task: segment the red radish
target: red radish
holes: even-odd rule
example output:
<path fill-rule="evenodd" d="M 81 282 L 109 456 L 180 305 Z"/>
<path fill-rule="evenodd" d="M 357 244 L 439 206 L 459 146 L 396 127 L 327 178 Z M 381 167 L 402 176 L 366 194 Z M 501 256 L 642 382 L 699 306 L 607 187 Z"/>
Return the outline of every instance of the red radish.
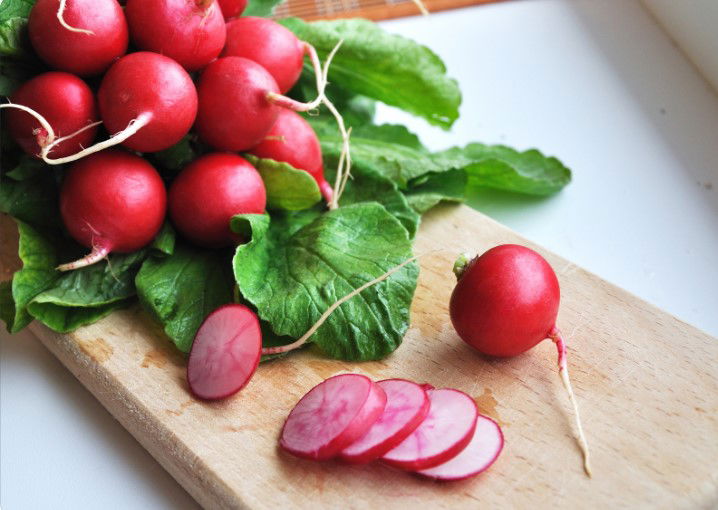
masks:
<path fill-rule="evenodd" d="M 224 18 L 218 4 L 213 0 L 127 0 L 125 11 L 133 42 L 141 49 L 163 54 L 173 59 L 190 71 L 196 71 L 207 65 L 219 55 L 225 43 L 226 33 Z"/>
<path fill-rule="evenodd" d="M 289 30 L 275 21 L 265 18 L 246 16 L 227 22 L 227 39 L 226 44 L 222 52 L 222 56 L 236 56 L 249 59 L 261 65 L 273 76 L 282 94 L 290 90 L 298 80 L 302 70 L 306 44 L 301 41 Z"/>
<path fill-rule="evenodd" d="M 255 313 L 246 306 L 238 304 L 229 304 L 216 309 L 205 319 L 196 334 L 189 357 L 187 369 L 187 379 L 191 392 L 198 398 L 210 400 L 225 398 L 237 392 L 248 383 L 259 364 L 262 339 L 259 321 Z"/>
<path fill-rule="evenodd" d="M 5 107 L 11 107 L 15 104 L 30 108 L 42 116 L 51 127 L 52 137 L 71 134 L 82 130 L 73 137 L 54 145 L 51 150 L 51 156 L 62 157 L 75 153 L 91 143 L 95 136 L 98 116 L 94 95 L 85 82 L 72 74 L 61 72 L 48 72 L 39 75 L 24 83 L 11 97 L 11 104 L 1 105 Z M 7 113 L 7 120 L 11 136 L 27 154 L 39 157 L 42 149 L 51 143 L 51 134 L 34 115 L 15 109 Z"/>
<path fill-rule="evenodd" d="M 211 153 L 197 159 L 186 167 L 173 182 L 169 192 L 169 212 L 174 224 L 180 232 L 196 244 L 209 247 L 220 247 L 241 241 L 230 229 L 230 220 L 235 214 L 263 213 L 266 205 L 266 191 L 261 177 L 254 167 L 242 157 L 227 153 Z"/>
<path fill-rule="evenodd" d="M 316 386 L 303 397 L 292 410 L 285 423 L 281 434 L 280 445 L 287 451 L 299 457 L 317 460 L 326 460 L 333 457 L 346 447 L 365 434 L 381 414 L 385 406 L 387 398 L 382 388 L 365 376 L 357 374 L 342 374 L 330 378 Z"/>
<path fill-rule="evenodd" d="M 377 459 L 398 445 L 418 427 L 427 415 L 429 411 L 430 403 L 428 396 L 422 387 L 410 381 L 402 379 L 390 379 L 375 383 L 385 391 L 387 398 L 386 407 L 381 415 L 364 436 L 359 439 L 343 450 L 340 455 L 342 460 L 352 463 L 366 463 Z"/>
<path fill-rule="evenodd" d="M 277 119 L 273 126 L 262 141 L 248 152 L 259 157 L 287 163 L 298 169 L 304 170 L 314 178 L 327 202 L 332 200 L 332 188 L 325 179 L 320 143 L 311 125 L 298 114 L 291 110 L 281 109 Z"/>
<path fill-rule="evenodd" d="M 31 43 L 40 58 L 53 68 L 83 76 L 90 76 L 99 74 L 106 70 L 114 60 L 125 54 L 128 44 L 128 28 L 122 9 L 116 0 L 37 0 L 29 15 L 28 30 Z"/>
<path fill-rule="evenodd" d="M 80 260 L 58 266 L 61 271 L 74 269 L 96 263 L 111 252 L 129 253 L 138 250 L 152 241 L 162 225 L 166 210 L 166 193 L 163 181 L 155 169 L 141 157 L 122 151 L 113 149 L 94 154 L 73 164 L 66 174 L 60 190 L 60 210 L 64 225 L 76 241 L 93 250 L 90 254 Z"/>
<path fill-rule="evenodd" d="M 452 389 L 435 389 L 427 391 L 431 403 L 429 413 L 417 429 L 401 443 L 382 457 L 383 461 L 398 468 L 416 471 L 433 467 L 443 463 L 454 457 L 465 448 L 472 438 L 476 426 L 478 411 L 474 400 L 463 392 Z"/>
<path fill-rule="evenodd" d="M 498 424 L 493 420 L 483 415 L 479 415 L 474 433 L 470 442 L 458 455 L 442 464 L 425 470 L 417 471 L 421 475 L 439 480 L 462 480 L 476 475 L 487 469 L 498 457 L 503 447 L 504 441 L 502 432 Z"/>
<path fill-rule="evenodd" d="M 240 57 L 224 57 L 213 62 L 206 67 L 202 74 L 197 87 L 199 103 L 196 126 L 198 132 L 205 142 L 220 150 L 239 151 L 250 149 L 264 138 L 276 120 L 279 112 L 279 107 L 267 99 L 268 92 L 279 92 L 276 83 L 269 73 L 257 63 Z"/>
<path fill-rule="evenodd" d="M 560 296 L 558 279 L 548 262 L 536 252 L 524 246 L 507 244 L 495 247 L 470 261 L 464 256 L 460 257 L 455 266 L 458 282 L 451 296 L 450 307 L 451 320 L 459 336 L 467 343 L 486 355 L 502 357 L 514 356 L 525 352 L 546 338 L 551 338 L 557 346 L 559 371 L 574 409 L 586 473 L 590 476 L 588 449 L 581 425 L 578 409 L 569 380 L 566 362 L 566 346 L 556 325 Z"/>
<path fill-rule="evenodd" d="M 240 16 L 245 9 L 247 5 L 247 0 L 217 0 L 218 2 L 225 20 L 228 20 L 233 17 Z"/>
<path fill-rule="evenodd" d="M 120 143 L 133 150 L 143 152 L 154 152 L 166 149 L 177 143 L 191 128 L 197 114 L 197 94 L 191 78 L 183 68 L 170 58 L 151 52 L 136 52 L 121 58 L 105 74 L 98 92 L 99 107 L 102 120 L 108 131 L 115 134 L 109 142 Z"/>

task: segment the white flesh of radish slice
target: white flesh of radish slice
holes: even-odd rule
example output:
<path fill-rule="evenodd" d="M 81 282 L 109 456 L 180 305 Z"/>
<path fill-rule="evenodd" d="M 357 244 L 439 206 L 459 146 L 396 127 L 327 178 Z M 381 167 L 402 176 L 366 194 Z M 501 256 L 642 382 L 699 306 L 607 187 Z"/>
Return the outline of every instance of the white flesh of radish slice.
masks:
<path fill-rule="evenodd" d="M 460 480 L 474 476 L 482 472 L 490 466 L 498 457 L 503 448 L 504 440 L 502 432 L 498 424 L 493 420 L 483 415 L 479 415 L 473 437 L 467 447 L 453 458 L 435 467 L 417 472 L 424 476 L 440 480 Z"/>
<path fill-rule="evenodd" d="M 434 389 L 427 392 L 431 403 L 428 415 L 415 431 L 400 444 L 382 457 L 385 462 L 398 468 L 415 471 L 427 469 L 443 463 L 454 457 L 465 448 L 471 439 L 477 422 L 478 410 L 473 399 L 461 391 L 452 389 Z"/>
<path fill-rule="evenodd" d="M 201 399 L 221 399 L 234 394 L 246 385 L 257 368 L 260 358 L 262 338 L 259 321 L 255 313 L 247 307 L 239 304 L 229 304 L 221 307 L 212 312 L 204 321 L 196 334 L 188 360 L 187 375 L 188 383 L 193 394 Z"/>
<path fill-rule="evenodd" d="M 341 452 L 340 459 L 352 463 L 367 463 L 380 457 L 399 444 L 415 430 L 428 414 L 430 402 L 425 390 L 418 384 L 398 378 L 376 382 L 385 392 L 387 396 L 387 404 L 382 414 L 365 435 Z"/>
<path fill-rule="evenodd" d="M 281 434 L 280 445 L 287 451 L 297 456 L 315 460 L 325 460 L 333 457 L 346 447 L 365 434 L 383 412 L 387 399 L 384 390 L 365 376 L 357 374 L 342 374 L 330 378 L 311 389 L 297 404 L 288 416 Z"/>

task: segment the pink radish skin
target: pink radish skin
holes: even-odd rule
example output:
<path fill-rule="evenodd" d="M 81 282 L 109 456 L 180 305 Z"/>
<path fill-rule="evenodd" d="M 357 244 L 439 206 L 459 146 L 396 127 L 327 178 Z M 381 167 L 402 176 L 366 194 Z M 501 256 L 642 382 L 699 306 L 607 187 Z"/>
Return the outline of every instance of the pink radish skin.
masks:
<path fill-rule="evenodd" d="M 76 241 L 93 250 L 89 255 L 80 260 L 59 266 L 59 270 L 70 270 L 89 265 L 99 261 L 111 252 L 129 253 L 138 250 L 152 241 L 162 225 L 166 210 L 166 193 L 163 181 L 155 169 L 141 157 L 117 149 L 110 149 L 92 155 L 73 164 L 66 173 L 60 192 L 60 210 L 63 222 L 69 233 Z"/>
<path fill-rule="evenodd" d="M 213 62 L 205 68 L 200 78 L 197 88 L 199 100 L 196 128 L 201 138 L 210 145 L 219 150 L 234 151 L 245 151 L 258 144 L 267 134 L 276 120 L 279 113 L 280 107 L 269 101 L 267 95 L 271 92 L 278 93 L 277 84 L 270 74 L 260 65 L 250 60 L 239 57 L 223 57 Z"/>
<path fill-rule="evenodd" d="M 463 255 L 457 261 L 454 269 L 458 279 L 450 300 L 450 316 L 458 335 L 467 343 L 483 354 L 500 357 L 510 357 L 523 353 L 549 337 L 557 346 L 559 372 L 573 407 L 578 433 L 578 440 L 584 459 L 584 469 L 587 475 L 591 476 L 588 447 L 581 424 L 578 408 L 568 375 L 565 343 L 556 325 L 560 296 L 559 282 L 549 263 L 535 251 L 520 245 L 507 244 L 494 247 L 470 261 Z"/>
<path fill-rule="evenodd" d="M 187 380 L 192 394 L 200 399 L 213 400 L 225 398 L 234 394 L 243 388 L 249 382 L 259 363 L 262 339 L 259 321 L 255 313 L 245 305 L 231 304 L 220 307 L 207 316 L 197 332 L 190 352 L 187 369 Z"/>
<path fill-rule="evenodd" d="M 225 20 L 228 20 L 242 14 L 246 8 L 247 4 L 247 0 L 217 0 L 224 16 Z"/>
<path fill-rule="evenodd" d="M 67 0 L 65 9 L 62 16 L 68 26 L 75 30 L 62 26 L 58 18 L 61 0 L 38 0 L 30 12 L 28 23 L 28 33 L 33 47 L 42 60 L 55 69 L 68 72 L 81 76 L 93 76 L 104 72 L 114 60 L 125 54 L 128 46 L 128 27 L 121 7 L 116 0 Z"/>
<path fill-rule="evenodd" d="M 289 30 L 272 19 L 247 16 L 227 22 L 227 39 L 226 44 L 222 52 L 222 56 L 236 56 L 246 58 L 259 64 L 269 72 L 275 80 L 282 95 L 290 90 L 298 80 L 302 70 L 305 51 L 305 45 Z"/>
<path fill-rule="evenodd" d="M 415 471 L 427 469 L 443 463 L 454 457 L 465 448 L 472 438 L 478 415 L 478 411 L 474 400 L 464 393 L 453 389 L 436 389 L 427 391 L 431 404 L 429 413 L 417 429 L 395 448 L 381 458 L 384 462 L 400 469 Z"/>
<path fill-rule="evenodd" d="M 364 436 L 359 439 L 341 452 L 340 458 L 346 462 L 358 464 L 367 463 L 377 459 L 398 445 L 412 433 L 421 423 L 429 412 L 430 402 L 426 392 L 422 387 L 410 381 L 402 379 L 390 379 L 377 382 L 387 395 L 386 407 L 381 415 Z"/>
<path fill-rule="evenodd" d="M 280 109 L 278 117 L 273 126 L 262 141 L 248 152 L 258 157 L 287 163 L 298 169 L 304 170 L 315 179 L 324 198 L 328 202 L 332 200 L 333 191 L 329 183 L 325 180 L 320 143 L 314 131 L 307 121 L 294 111 L 284 109 Z"/>
<path fill-rule="evenodd" d="M 479 474 L 491 466 L 498 457 L 504 445 L 504 437 L 499 425 L 493 420 L 483 415 L 479 415 L 474 433 L 470 442 L 458 455 L 442 464 L 422 471 L 418 471 L 418 474 L 434 479 L 450 481 L 465 479 Z"/>
<path fill-rule="evenodd" d="M 296 456 L 313 460 L 326 460 L 333 457 L 365 434 L 382 413 L 386 405 L 387 397 L 383 389 L 365 376 L 357 374 L 341 374 L 328 379 L 313 388 L 300 400 L 288 416 L 281 434 L 280 444 L 283 449 Z"/>
<path fill-rule="evenodd" d="M 24 105 L 36 111 L 48 121 L 57 137 L 71 134 L 99 120 L 94 95 L 88 85 L 81 79 L 71 74 L 63 72 L 48 72 L 39 75 L 24 83 L 11 97 L 11 103 Z M 11 136 L 27 154 L 38 157 L 42 147 L 48 144 L 48 133 L 33 116 L 20 110 L 10 109 L 7 113 L 7 120 Z M 50 154 L 54 157 L 63 157 L 74 153 L 91 144 L 98 128 L 92 127 L 67 140 L 61 142 L 52 148 Z"/>
<path fill-rule="evenodd" d="M 195 71 L 203 68 L 219 55 L 225 43 L 226 33 L 224 18 L 221 9 L 215 0 L 127 0 L 125 11 L 133 42 L 141 49 L 162 54 L 173 59 L 189 71 Z"/>
<path fill-rule="evenodd" d="M 166 149 L 177 143 L 191 128 L 197 114 L 197 94 L 193 83 L 187 72 L 173 60 L 157 53 L 139 52 L 127 55 L 116 62 L 104 76 L 98 92 L 98 100 L 101 119 L 110 133 L 118 133 L 126 129 L 131 122 L 142 127 L 121 144 L 138 152 L 154 152 Z"/>
<path fill-rule="evenodd" d="M 260 214 L 264 212 L 266 204 L 266 191 L 260 175 L 250 163 L 238 155 L 225 153 L 210 153 L 199 158 L 186 167 L 172 183 L 169 193 L 169 211 L 173 223 L 182 234 L 196 244 L 207 247 L 221 247 L 244 241 L 230 230 L 230 221 L 233 216 L 239 214 Z"/>

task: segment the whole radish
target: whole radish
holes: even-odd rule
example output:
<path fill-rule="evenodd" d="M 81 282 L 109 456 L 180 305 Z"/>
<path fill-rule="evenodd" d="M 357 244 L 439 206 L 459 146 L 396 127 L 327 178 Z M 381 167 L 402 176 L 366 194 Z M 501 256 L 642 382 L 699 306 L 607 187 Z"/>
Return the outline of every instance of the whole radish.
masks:
<path fill-rule="evenodd" d="M 550 338 L 557 345 L 559 371 L 574 408 L 579 436 L 579 441 L 584 457 L 584 470 L 590 476 L 588 447 L 583 432 L 577 407 L 568 376 L 565 344 L 556 325 L 560 296 L 558 279 L 548 262 L 536 252 L 524 246 L 507 244 L 494 247 L 483 254 L 469 261 L 464 256 L 460 257 L 455 266 L 458 281 L 450 299 L 450 316 L 457 333 L 464 341 L 484 354 L 491 356 L 504 357 L 516 356 L 530 349 L 544 339 Z"/>
<path fill-rule="evenodd" d="M 52 156 L 63 157 L 74 153 L 89 145 L 96 135 L 98 116 L 94 95 L 86 83 L 75 75 L 63 72 L 48 72 L 39 75 L 24 83 L 11 97 L 11 103 L 2 105 L 3 108 L 12 108 L 7 114 L 7 121 L 11 137 L 16 141 L 27 154 L 38 157 L 42 150 L 52 142 L 49 132 L 35 116 L 13 106 L 21 105 L 41 114 L 50 126 L 54 136 L 62 136 L 78 132 L 76 135 L 53 146 L 50 152 Z"/>
<path fill-rule="evenodd" d="M 262 141 L 252 148 L 249 152 L 261 158 L 267 158 L 287 163 L 298 169 L 304 170 L 311 175 L 317 183 L 322 194 L 327 202 L 331 201 L 333 192 L 331 187 L 324 177 L 324 171 L 320 143 L 314 131 L 307 121 L 293 111 L 285 109 L 281 109 L 274 124 Z"/>
<path fill-rule="evenodd" d="M 219 55 L 225 43 L 226 33 L 225 22 L 220 8 L 215 0 L 127 0 L 125 11 L 133 42 L 141 49 L 163 54 L 173 59 L 189 71 L 195 71 L 204 67 Z"/>
<path fill-rule="evenodd" d="M 227 153 L 211 153 L 197 159 L 186 167 L 172 183 L 169 193 L 169 210 L 171 219 L 178 230 L 185 236 L 198 245 L 210 247 L 220 247 L 243 241 L 230 230 L 230 221 L 233 216 L 239 214 L 263 214 L 266 204 L 266 191 L 261 177 L 254 167 L 242 157 Z"/>
<path fill-rule="evenodd" d="M 277 93 L 278 89 L 275 80 L 262 66 L 248 59 L 237 57 L 225 57 L 216 60 L 207 66 L 201 76 L 197 87 L 199 104 L 196 125 L 200 138 L 218 150 L 241 151 L 249 149 L 261 141 L 269 131 L 277 118 L 280 108 L 267 98 L 268 93 Z"/>
<path fill-rule="evenodd" d="M 257 17 L 245 16 L 227 22 L 227 39 L 226 44 L 222 52 L 222 56 L 235 56 L 247 58 L 261 65 L 271 74 L 276 81 L 282 95 L 290 90 L 298 80 L 302 70 L 304 55 L 308 45 L 301 41 L 289 30 L 271 19 Z"/>
<path fill-rule="evenodd" d="M 262 337 L 259 320 L 256 314 L 246 306 L 238 304 L 229 304 L 216 309 L 203 322 L 194 339 L 187 366 L 187 380 L 193 395 L 199 398 L 211 400 L 225 398 L 237 392 L 247 384 L 256 370 L 260 360 Z"/>
<path fill-rule="evenodd" d="M 31 44 L 41 59 L 53 68 L 83 76 L 92 76 L 102 73 L 111 65 L 113 61 L 126 53 L 128 44 L 128 32 L 127 23 L 121 7 L 116 0 L 37 0 L 29 15 L 28 31 Z"/>
<path fill-rule="evenodd" d="M 116 62 L 104 76 L 98 92 L 98 100 L 101 119 L 109 132 L 114 133 L 112 141 L 117 143 L 118 133 L 123 133 L 123 145 L 133 150 L 143 152 L 153 152 L 166 149 L 177 143 L 191 128 L 197 114 L 197 94 L 193 83 L 187 72 L 173 60 L 165 56 L 149 52 L 138 52 L 127 55 Z"/>
<path fill-rule="evenodd" d="M 75 269 L 95 263 L 107 256 L 111 252 L 128 253 L 138 250 L 152 241 L 163 223 L 166 210 L 166 192 L 164 184 L 157 171 L 143 158 L 121 150 L 110 149 L 92 155 L 73 164 L 66 174 L 60 190 L 60 210 L 63 222 L 69 233 L 76 241 L 92 250 L 90 254 L 79 260 L 59 266 L 60 271 Z"/>
<path fill-rule="evenodd" d="M 241 15 L 246 8 L 247 4 L 247 0 L 217 0 L 218 2 L 225 20 L 229 20 L 230 19 Z"/>

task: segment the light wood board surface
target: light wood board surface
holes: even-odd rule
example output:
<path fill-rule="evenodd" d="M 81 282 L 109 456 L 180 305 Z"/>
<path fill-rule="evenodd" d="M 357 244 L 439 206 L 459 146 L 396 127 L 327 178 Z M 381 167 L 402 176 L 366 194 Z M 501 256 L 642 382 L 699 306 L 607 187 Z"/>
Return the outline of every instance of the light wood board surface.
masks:
<path fill-rule="evenodd" d="M 569 366 L 593 457 L 594 479 L 584 477 L 568 401 L 557 374 L 555 347 L 547 340 L 526 354 L 509 360 L 486 360 L 458 339 L 448 318 L 448 300 L 455 281 L 450 269 L 458 252 L 481 252 L 499 243 L 516 242 L 532 246 L 510 230 L 466 207 L 444 206 L 427 214 L 416 242 L 416 253 L 445 248 L 421 258 L 421 273 L 412 311 L 412 325 L 401 347 L 384 361 L 355 364 L 330 360 L 315 352 L 301 352 L 260 366 L 251 383 L 238 395 L 219 403 L 204 404 L 190 397 L 185 380 L 185 361 L 138 306 L 121 312 L 68 335 L 59 335 L 34 322 L 31 327 L 38 337 L 145 447 L 205 508 L 311 508 L 382 508 L 518 508 L 716 508 L 718 504 L 718 341 L 559 257 L 539 249 L 557 271 L 563 292 L 559 323 L 567 337 Z M 278 436 L 287 413 L 304 393 L 325 378 L 344 371 L 362 372 L 376 379 L 399 377 L 428 382 L 438 387 L 456 387 L 474 396 L 482 412 L 500 421 L 506 438 L 505 449 L 493 468 L 477 477 L 463 482 L 435 483 L 377 464 L 356 467 L 333 462 L 317 463 L 294 458 L 277 449 Z"/>

